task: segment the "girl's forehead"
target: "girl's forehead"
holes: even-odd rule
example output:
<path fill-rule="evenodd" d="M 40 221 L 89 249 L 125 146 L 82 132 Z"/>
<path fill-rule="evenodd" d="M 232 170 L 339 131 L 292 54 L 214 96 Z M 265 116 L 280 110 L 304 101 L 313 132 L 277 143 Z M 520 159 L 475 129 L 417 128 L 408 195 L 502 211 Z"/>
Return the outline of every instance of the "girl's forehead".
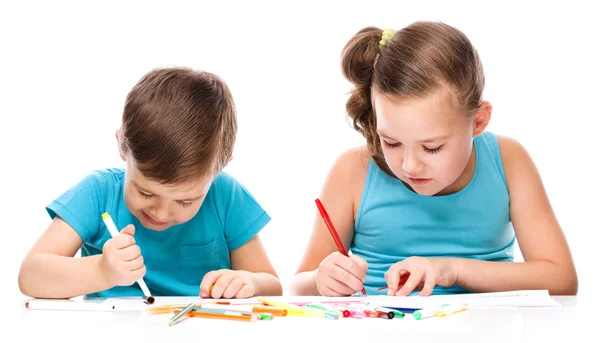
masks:
<path fill-rule="evenodd" d="M 458 125 L 462 126 L 466 123 L 464 114 L 455 95 L 446 89 L 441 88 L 423 97 L 398 99 L 376 92 L 373 93 L 373 103 L 377 119 L 377 129 L 385 132 L 393 136 L 395 132 L 405 136 L 412 136 L 433 135 L 440 134 L 440 131 L 449 131 L 454 129 Z"/>

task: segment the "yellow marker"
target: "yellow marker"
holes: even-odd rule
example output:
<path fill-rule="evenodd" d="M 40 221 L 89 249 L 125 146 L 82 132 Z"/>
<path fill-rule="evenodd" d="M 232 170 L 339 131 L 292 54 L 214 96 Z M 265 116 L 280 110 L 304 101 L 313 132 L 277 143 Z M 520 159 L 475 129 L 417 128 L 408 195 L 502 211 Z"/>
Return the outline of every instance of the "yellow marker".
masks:
<path fill-rule="evenodd" d="M 459 303 L 457 304 L 447 304 L 440 307 L 436 309 L 429 309 L 431 310 L 426 309 L 420 310 L 413 312 L 413 317 L 417 320 L 419 320 L 434 316 L 441 317 L 447 316 L 467 309 L 467 303 Z"/>
<path fill-rule="evenodd" d="M 293 316 L 319 317 L 326 317 L 326 311 L 315 310 L 304 308 L 299 306 L 281 302 L 276 301 L 263 297 L 257 297 L 257 300 L 267 305 L 286 309 L 288 315 Z"/>

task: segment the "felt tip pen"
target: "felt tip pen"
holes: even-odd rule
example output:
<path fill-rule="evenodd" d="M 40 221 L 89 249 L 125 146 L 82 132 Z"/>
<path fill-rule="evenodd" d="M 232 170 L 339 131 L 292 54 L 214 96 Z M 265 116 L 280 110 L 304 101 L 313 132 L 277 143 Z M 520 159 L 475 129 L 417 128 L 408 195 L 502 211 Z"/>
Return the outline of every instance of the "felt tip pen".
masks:
<path fill-rule="evenodd" d="M 462 303 L 456 304 L 450 304 L 442 305 L 441 307 L 432 309 L 424 309 L 413 312 L 413 317 L 417 320 L 428 318 L 433 316 L 442 317 L 466 310 L 468 304 Z"/>

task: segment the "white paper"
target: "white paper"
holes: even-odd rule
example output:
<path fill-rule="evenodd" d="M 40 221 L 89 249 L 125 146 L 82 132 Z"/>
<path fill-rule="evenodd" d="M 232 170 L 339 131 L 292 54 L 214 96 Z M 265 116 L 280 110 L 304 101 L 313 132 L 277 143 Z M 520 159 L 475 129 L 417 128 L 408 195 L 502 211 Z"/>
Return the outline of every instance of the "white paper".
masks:
<path fill-rule="evenodd" d="M 512 308 L 535 307 L 560 307 L 559 303 L 551 298 L 547 290 L 522 290 L 518 291 L 481 293 L 442 295 L 435 295 L 427 297 L 417 296 L 398 297 L 376 296 L 366 297 L 369 303 L 376 304 L 380 306 L 414 308 L 432 308 L 451 303 L 466 303 L 469 308 Z"/>
<path fill-rule="evenodd" d="M 423 297 L 417 295 L 404 297 L 386 296 L 360 296 L 340 297 L 298 296 L 284 296 L 262 297 L 278 302 L 300 305 L 314 302 L 325 303 L 366 303 L 386 307 L 421 308 L 432 308 L 451 303 L 466 303 L 469 308 L 511 308 L 534 307 L 560 307 L 560 304 L 550 297 L 547 290 L 525 290 L 521 291 L 443 295 Z M 262 304 L 257 298 L 241 299 L 209 299 L 197 297 L 165 297 L 157 296 L 153 305 L 147 305 L 141 297 L 120 297 L 104 299 L 66 300 L 34 299 L 27 302 L 30 309 L 89 311 L 143 311 L 155 306 L 168 305 L 177 305 L 186 306 L 191 303 L 199 303 L 228 302 L 233 305 Z"/>

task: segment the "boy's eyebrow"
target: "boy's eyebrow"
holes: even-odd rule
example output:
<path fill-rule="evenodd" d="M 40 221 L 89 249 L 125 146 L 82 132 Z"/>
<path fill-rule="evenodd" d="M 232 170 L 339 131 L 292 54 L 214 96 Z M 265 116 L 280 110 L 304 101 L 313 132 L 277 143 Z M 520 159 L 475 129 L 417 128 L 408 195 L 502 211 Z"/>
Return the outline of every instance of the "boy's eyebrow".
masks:
<path fill-rule="evenodd" d="M 205 195 L 204 193 L 203 195 L 196 197 L 185 199 L 181 199 L 176 201 L 188 202 L 191 202 L 196 201 L 206 196 Z"/>
<path fill-rule="evenodd" d="M 135 187 L 144 192 L 153 194 L 153 192 L 151 192 L 145 189 L 139 185 L 133 180 L 131 180 L 131 181 Z"/>
<path fill-rule="evenodd" d="M 187 202 L 191 202 L 196 201 L 206 196 L 207 195 L 203 194 L 202 195 L 195 197 L 184 199 L 176 200 L 178 201 Z M 147 190 L 140 186 L 133 180 L 131 180 L 131 181 L 135 187 L 142 191 L 146 193 L 153 194 L 153 192 Z"/>
<path fill-rule="evenodd" d="M 435 142 L 441 140 L 447 139 L 450 136 L 448 135 L 440 135 L 438 136 L 437 136 L 429 138 L 419 141 L 419 143 L 428 143 Z M 378 130 L 377 131 L 377 132 L 381 137 L 392 140 L 398 141 L 397 139 L 390 137 L 383 132 Z"/>

